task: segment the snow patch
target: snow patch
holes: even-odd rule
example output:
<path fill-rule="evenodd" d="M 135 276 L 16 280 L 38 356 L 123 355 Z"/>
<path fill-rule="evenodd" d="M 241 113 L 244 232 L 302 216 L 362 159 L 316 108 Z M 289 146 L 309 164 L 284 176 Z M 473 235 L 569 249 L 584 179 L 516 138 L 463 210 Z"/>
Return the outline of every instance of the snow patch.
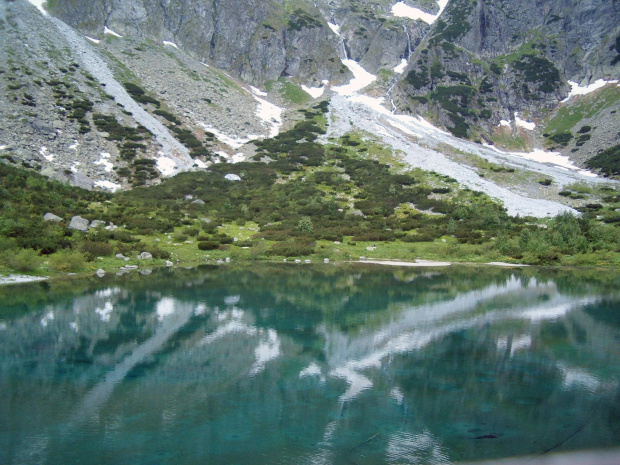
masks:
<path fill-rule="evenodd" d="M 328 25 L 333 32 L 338 36 L 340 36 L 340 26 L 330 22 L 328 22 Z"/>
<path fill-rule="evenodd" d="M 165 176 L 171 176 L 176 172 L 177 168 L 176 163 L 170 158 L 164 156 L 160 156 L 157 160 L 156 165 L 157 169 Z M 162 154 L 162 152 L 159 153 Z"/>
<path fill-rule="evenodd" d="M 267 93 L 263 91 L 262 91 L 255 87 L 250 85 L 249 87 L 252 93 L 258 96 L 267 96 Z"/>
<path fill-rule="evenodd" d="M 221 142 L 225 144 L 234 149 L 237 149 L 241 147 L 252 140 L 255 140 L 261 137 L 257 135 L 249 135 L 245 138 L 237 138 L 229 136 L 208 124 L 198 121 L 196 123 L 206 130 L 214 134 L 215 137 Z"/>
<path fill-rule="evenodd" d="M 100 42 L 100 40 L 92 38 L 93 37 L 85 36 L 85 38 L 92 42 L 96 44 L 99 44 Z"/>
<path fill-rule="evenodd" d="M 47 16 L 48 15 L 47 11 L 43 8 L 43 5 L 48 1 L 46 0 L 28 0 L 31 4 L 35 6 L 44 16 Z"/>
<path fill-rule="evenodd" d="M 620 81 L 618 80 L 614 80 L 606 81 L 602 79 L 598 79 L 598 80 L 591 84 L 587 86 L 581 86 L 577 83 L 573 81 L 568 81 L 568 83 L 571 87 L 571 91 L 566 99 L 562 100 L 562 103 L 566 102 L 575 96 L 584 95 L 588 94 L 597 90 L 603 87 L 608 84 L 618 84 Z"/>
<path fill-rule="evenodd" d="M 206 169 L 208 166 L 201 160 L 197 158 L 193 160 L 196 166 L 201 169 Z"/>
<path fill-rule="evenodd" d="M 324 86 L 318 87 L 309 87 L 301 84 L 301 88 L 307 93 L 315 99 L 318 98 L 323 95 L 325 88 Z"/>
<path fill-rule="evenodd" d="M 281 115 L 282 117 L 283 108 L 277 106 L 253 94 L 253 98 L 259 103 L 256 114 L 261 120 L 270 125 L 269 135 L 268 137 L 272 138 L 278 135 L 282 122 Z"/>
<path fill-rule="evenodd" d="M 393 70 L 395 73 L 402 74 L 404 71 L 408 63 L 406 59 L 402 59 L 400 64 L 396 66 Z"/>
<path fill-rule="evenodd" d="M 102 152 L 101 154 L 101 158 L 93 163 L 96 165 L 103 165 L 105 173 L 106 172 L 111 172 L 113 169 L 114 165 L 108 160 L 111 156 L 110 154 L 106 152 Z M 77 141 L 76 144 L 77 146 Z"/>
<path fill-rule="evenodd" d="M 511 125 L 510 121 L 505 120 L 501 120 L 498 126 L 499 127 L 511 127 Z"/>
<path fill-rule="evenodd" d="M 78 145 L 79 147 L 79 142 L 76 140 L 74 140 L 73 144 L 68 147 L 68 148 L 73 150 L 77 150 Z"/>
<path fill-rule="evenodd" d="M 3 150 L 7 148 L 7 146 L 5 145 L 0 145 L 0 150 Z"/>
<path fill-rule="evenodd" d="M 515 119 L 515 123 L 517 127 L 521 127 L 530 131 L 535 129 L 537 125 L 533 122 L 529 122 L 524 120 L 520 118 L 518 112 L 515 112 L 514 115 Z"/>
<path fill-rule="evenodd" d="M 115 192 L 120 189 L 121 189 L 121 185 L 116 183 L 114 183 L 108 180 L 98 180 L 100 181 L 95 181 L 94 185 L 101 188 L 110 190 L 111 192 Z"/>
<path fill-rule="evenodd" d="M 350 59 L 346 59 L 341 62 L 353 73 L 354 77 L 348 84 L 332 88 L 337 93 L 344 96 L 351 95 L 366 87 L 376 80 L 376 76 L 368 72 L 360 65 L 355 61 Z"/>
<path fill-rule="evenodd" d="M 104 26 L 104 35 L 111 35 L 115 37 L 122 38 L 122 36 L 114 31 L 110 29 L 106 26 Z"/>
<path fill-rule="evenodd" d="M 423 11 L 418 8 L 410 7 L 402 1 L 395 4 L 392 8 L 392 14 L 397 17 L 405 17 L 414 20 L 421 20 L 429 24 L 433 24 L 441 15 L 448 4 L 449 0 L 438 0 L 439 12 L 435 15 Z"/>
<path fill-rule="evenodd" d="M 179 48 L 175 43 L 168 41 L 163 41 L 163 44 L 166 45 L 173 47 L 177 49 L 179 49 Z"/>

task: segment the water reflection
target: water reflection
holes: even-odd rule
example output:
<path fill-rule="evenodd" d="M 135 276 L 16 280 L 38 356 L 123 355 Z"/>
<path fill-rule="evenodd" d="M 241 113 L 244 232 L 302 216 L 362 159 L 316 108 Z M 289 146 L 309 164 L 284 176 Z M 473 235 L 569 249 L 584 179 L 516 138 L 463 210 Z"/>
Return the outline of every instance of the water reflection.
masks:
<path fill-rule="evenodd" d="M 6 289 L 0 321 L 0 463 L 59 463 L 83 461 L 90 463 L 338 463 L 440 463 L 618 445 L 620 441 L 619 419 L 620 300 L 609 276 L 606 281 L 569 275 L 546 276 L 531 270 L 460 269 L 435 271 L 371 268 L 365 266 L 304 268 L 266 266 L 251 269 L 215 267 L 79 283 L 67 288 L 60 284 L 23 286 L 20 293 Z"/>

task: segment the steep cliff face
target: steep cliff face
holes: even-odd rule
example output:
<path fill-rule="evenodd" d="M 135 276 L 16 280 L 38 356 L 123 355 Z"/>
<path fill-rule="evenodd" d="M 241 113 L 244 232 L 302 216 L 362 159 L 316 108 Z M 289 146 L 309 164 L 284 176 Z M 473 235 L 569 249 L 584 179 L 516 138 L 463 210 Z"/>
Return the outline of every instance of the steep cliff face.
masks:
<path fill-rule="evenodd" d="M 614 79 L 618 76 L 615 42 L 619 32 L 620 3 L 601 0 L 576 1 L 527 0 L 450 0 L 441 17 L 436 21 L 415 53 L 409 65 L 407 74 L 395 91 L 398 102 L 411 111 L 433 114 L 435 119 L 460 137 L 473 137 L 491 133 L 501 121 L 515 119 L 515 111 L 532 119 L 540 119 L 554 109 L 568 94 L 570 89 L 567 80 L 588 84 L 599 78 Z"/>
<path fill-rule="evenodd" d="M 93 37 L 100 38 L 106 26 L 119 34 L 159 41 L 169 41 L 194 54 L 202 61 L 209 61 L 219 68 L 231 71 L 245 80 L 259 85 L 284 75 L 294 75 L 307 82 L 316 83 L 326 79 L 336 83 L 343 82 L 348 76 L 348 70 L 342 66 L 338 54 L 339 42 L 313 5 L 300 2 L 295 7 L 287 2 L 247 0 L 169 0 L 165 1 L 145 0 L 96 0 L 92 2 L 84 2 L 76 0 L 54 0 L 49 2 L 48 9 L 54 14 L 70 25 Z"/>

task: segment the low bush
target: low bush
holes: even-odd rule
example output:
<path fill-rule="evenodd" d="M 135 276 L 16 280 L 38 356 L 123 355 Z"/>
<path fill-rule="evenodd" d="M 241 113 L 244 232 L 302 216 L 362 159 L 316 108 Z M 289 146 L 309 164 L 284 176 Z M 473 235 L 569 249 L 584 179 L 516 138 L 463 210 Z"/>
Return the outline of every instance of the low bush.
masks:
<path fill-rule="evenodd" d="M 66 249 L 49 256 L 49 264 L 50 268 L 56 271 L 67 272 L 74 272 L 83 269 L 86 263 L 86 257 L 81 252 L 73 250 Z"/>
<path fill-rule="evenodd" d="M 41 259 L 35 250 L 29 249 L 22 249 L 20 250 L 13 249 L 7 250 L 0 256 L 1 261 L 8 267 L 17 271 L 24 272 L 35 270 L 41 263 Z"/>

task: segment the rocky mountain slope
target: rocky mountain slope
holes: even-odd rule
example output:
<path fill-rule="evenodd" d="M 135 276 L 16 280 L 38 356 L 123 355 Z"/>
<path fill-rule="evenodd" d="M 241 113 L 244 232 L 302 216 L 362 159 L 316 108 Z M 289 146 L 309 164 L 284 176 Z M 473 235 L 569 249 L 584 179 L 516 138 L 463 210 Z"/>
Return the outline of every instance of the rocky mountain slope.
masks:
<path fill-rule="evenodd" d="M 616 155 L 619 136 L 616 114 L 620 102 L 617 13 L 615 3 L 595 1 L 573 4 L 454 0 L 362 1 L 354 0 L 273 0 L 268 2 L 196 0 L 149 1 L 101 0 L 87 3 L 70 0 L 1 0 L 0 9 L 2 34 L 0 86 L 7 103 L 0 108 L 0 155 L 5 160 L 87 188 L 117 189 L 159 182 L 159 178 L 182 170 L 205 169 L 213 162 L 249 160 L 255 153 L 254 140 L 272 137 L 299 120 L 306 104 L 321 96 L 332 100 L 329 133 L 336 138 L 356 131 L 386 145 L 418 167 L 436 170 L 512 204 L 511 212 L 542 215 L 563 211 L 562 205 L 546 205 L 550 201 L 579 206 L 559 195 L 564 185 L 587 180 L 577 168 L 602 155 L 607 168 Z M 508 163 L 518 176 L 482 180 L 486 164 Z M 520 194 L 543 199 L 540 208 L 530 205 L 523 211 Z M 432 152 L 451 161 L 437 165 L 415 154 Z M 571 156 L 572 162 L 550 153 L 536 159 L 542 148 Z M 554 183 L 552 188 L 538 184 L 543 177 Z M 418 114 L 434 124 L 437 130 L 418 118 Z"/>

